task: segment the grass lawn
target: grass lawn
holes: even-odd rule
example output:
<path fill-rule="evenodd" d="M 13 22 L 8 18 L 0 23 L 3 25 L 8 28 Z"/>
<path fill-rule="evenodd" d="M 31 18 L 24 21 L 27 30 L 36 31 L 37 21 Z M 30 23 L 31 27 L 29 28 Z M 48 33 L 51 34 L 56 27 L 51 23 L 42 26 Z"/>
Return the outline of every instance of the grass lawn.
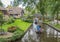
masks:
<path fill-rule="evenodd" d="M 16 19 L 14 23 L 8 24 L 3 25 L 2 27 L 6 32 L 8 28 L 9 27 L 14 26 L 18 26 L 21 30 L 25 31 L 31 24 L 32 23 L 28 23 L 23 21 L 19 19 Z"/>
<path fill-rule="evenodd" d="M 45 20 L 44 23 L 50 24 L 50 21 L 49 20 Z"/>
<path fill-rule="evenodd" d="M 60 30 L 60 24 L 54 24 L 53 26 Z M 45 21 L 43 22 L 49 24 L 52 22 L 47 20 Z"/>
<path fill-rule="evenodd" d="M 55 24 L 54 26 L 60 30 L 60 24 Z"/>
<path fill-rule="evenodd" d="M 60 24 L 54 24 L 53 26 L 57 28 L 58 29 L 60 29 Z M 50 21 L 45 21 L 44 23 L 50 24 Z"/>
<path fill-rule="evenodd" d="M 57 28 L 58 29 L 60 29 L 60 24 L 54 24 L 53 26 Z M 50 24 L 50 21 L 45 21 L 44 23 Z"/>

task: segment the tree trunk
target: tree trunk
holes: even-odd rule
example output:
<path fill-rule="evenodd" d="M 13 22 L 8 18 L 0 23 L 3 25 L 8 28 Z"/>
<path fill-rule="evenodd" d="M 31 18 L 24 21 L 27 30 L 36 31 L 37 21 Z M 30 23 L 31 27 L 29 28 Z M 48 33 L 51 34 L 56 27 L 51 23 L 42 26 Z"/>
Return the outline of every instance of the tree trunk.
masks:
<path fill-rule="evenodd" d="M 45 21 L 44 14 L 42 17 L 42 21 L 44 22 Z"/>
<path fill-rule="evenodd" d="M 57 12 L 57 26 L 58 24 L 58 10 Z"/>
<path fill-rule="evenodd" d="M 1 25 L 1 36 L 2 34 L 2 23 Z"/>
<path fill-rule="evenodd" d="M 54 15 L 52 15 L 52 21 L 54 21 Z"/>
<path fill-rule="evenodd" d="M 44 28 L 44 26 L 43 22 L 45 21 L 44 16 L 43 14 L 42 16 L 42 28 Z"/>
<path fill-rule="evenodd" d="M 46 13 L 46 17 L 48 17 L 47 13 Z M 47 19 L 47 18 L 46 19 Z"/>

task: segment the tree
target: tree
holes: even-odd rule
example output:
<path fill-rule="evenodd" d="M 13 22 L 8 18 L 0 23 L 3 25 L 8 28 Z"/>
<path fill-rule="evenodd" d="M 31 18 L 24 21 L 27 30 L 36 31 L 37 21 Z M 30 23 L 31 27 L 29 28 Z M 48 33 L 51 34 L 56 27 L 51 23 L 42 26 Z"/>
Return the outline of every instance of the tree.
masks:
<path fill-rule="evenodd" d="M 6 9 L 9 10 L 7 9 L 12 8 L 11 4 L 10 6 L 9 4 Z"/>
<path fill-rule="evenodd" d="M 46 2 L 48 0 L 39 0 L 38 4 L 36 6 L 38 10 L 38 12 L 39 10 L 42 16 L 42 20 L 44 21 L 45 19 L 44 18 L 44 14 L 45 16 L 47 12 L 46 11 L 47 7 Z"/>
<path fill-rule="evenodd" d="M 13 6 L 17 6 L 22 3 L 22 0 L 14 0 L 14 2 Z"/>
<path fill-rule="evenodd" d="M 1 0 L 0 1 L 0 6 L 3 6 L 3 2 L 2 4 Z"/>
<path fill-rule="evenodd" d="M 59 4 L 60 0 L 55 0 L 55 5 L 53 5 L 52 15 L 53 14 L 57 16 L 57 25 L 58 23 L 58 16 L 60 9 L 60 2 Z"/>
<path fill-rule="evenodd" d="M 3 14 L 0 10 L 0 23 L 1 29 L 2 31 L 2 26 L 4 22 L 3 15 Z M 1 32 L 1 34 L 2 34 L 2 33 Z"/>
<path fill-rule="evenodd" d="M 29 12 L 33 13 L 34 11 L 31 10 L 35 7 L 36 10 L 37 8 L 37 12 L 38 10 L 41 14 L 44 22 L 44 15 L 47 15 L 50 11 L 50 15 L 52 13 L 53 20 L 56 13 L 58 14 L 57 10 L 58 11 L 59 11 L 60 3 L 59 4 L 60 0 L 22 0 L 24 1 L 20 0 L 17 0 L 16 3 L 18 3 L 17 6 L 20 2 L 20 1 L 24 2 L 23 5 L 26 5 L 27 4 L 26 8 Z M 56 3 L 57 1 L 57 5 Z M 56 7 L 57 7 L 57 8 L 56 9 Z M 58 15 L 57 16 L 58 18 Z"/>

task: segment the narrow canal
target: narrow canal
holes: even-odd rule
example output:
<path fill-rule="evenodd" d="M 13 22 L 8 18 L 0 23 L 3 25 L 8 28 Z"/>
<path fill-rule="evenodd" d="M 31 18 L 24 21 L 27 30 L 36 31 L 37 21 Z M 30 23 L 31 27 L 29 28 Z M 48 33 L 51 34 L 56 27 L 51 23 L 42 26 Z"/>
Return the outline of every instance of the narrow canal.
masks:
<path fill-rule="evenodd" d="M 39 34 L 40 35 L 36 34 L 37 33 L 33 31 L 32 27 L 29 29 L 20 41 L 16 41 L 19 42 L 60 42 L 60 32 L 47 25 L 45 25 L 45 29 L 44 29 L 43 33 Z"/>

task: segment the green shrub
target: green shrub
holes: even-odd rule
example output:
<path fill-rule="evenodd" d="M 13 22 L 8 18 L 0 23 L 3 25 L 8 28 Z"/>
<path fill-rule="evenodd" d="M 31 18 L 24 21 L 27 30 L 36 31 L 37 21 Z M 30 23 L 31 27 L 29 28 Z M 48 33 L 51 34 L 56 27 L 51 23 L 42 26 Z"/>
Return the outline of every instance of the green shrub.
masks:
<path fill-rule="evenodd" d="M 28 15 L 27 17 L 22 17 L 21 19 L 26 22 L 32 23 L 33 21 L 33 16 Z"/>
<path fill-rule="evenodd" d="M 30 19 L 27 19 L 23 21 L 31 23 L 34 21 Z"/>
<path fill-rule="evenodd" d="M 8 42 L 7 39 L 3 38 L 0 38 L 0 42 Z"/>
<path fill-rule="evenodd" d="M 14 40 L 15 40 L 21 37 L 21 36 L 23 32 L 19 30 L 18 30 L 14 32 L 14 34 L 11 39 Z"/>
<path fill-rule="evenodd" d="M 10 17 L 8 23 L 9 24 L 13 23 L 15 20 L 13 17 Z"/>
<path fill-rule="evenodd" d="M 59 15 L 58 20 L 60 20 L 60 16 Z"/>
<path fill-rule="evenodd" d="M 33 19 L 33 16 L 28 15 L 27 19 Z"/>

